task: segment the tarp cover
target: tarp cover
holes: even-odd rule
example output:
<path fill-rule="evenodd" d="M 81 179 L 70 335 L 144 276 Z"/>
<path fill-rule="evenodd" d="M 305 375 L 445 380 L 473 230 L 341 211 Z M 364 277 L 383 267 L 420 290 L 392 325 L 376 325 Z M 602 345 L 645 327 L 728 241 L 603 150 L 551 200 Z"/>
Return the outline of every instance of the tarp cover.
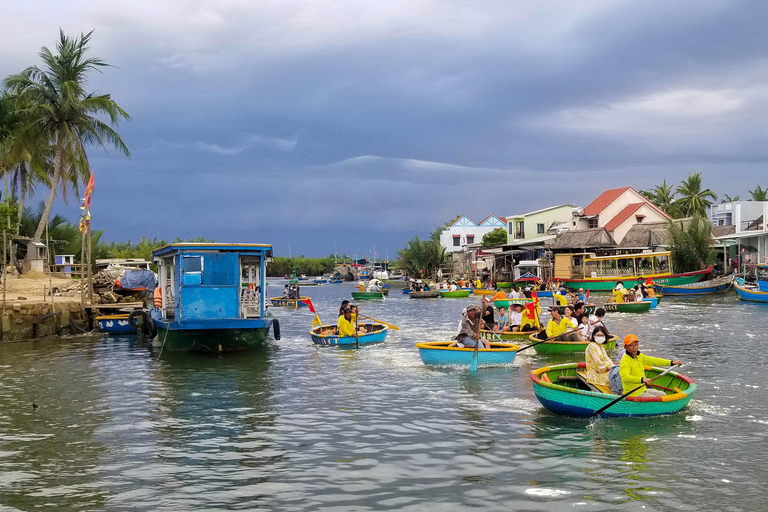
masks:
<path fill-rule="evenodd" d="M 120 286 L 124 289 L 139 290 L 146 289 L 153 290 L 157 285 L 157 279 L 155 274 L 149 270 L 125 270 L 124 274 L 120 280 Z"/>

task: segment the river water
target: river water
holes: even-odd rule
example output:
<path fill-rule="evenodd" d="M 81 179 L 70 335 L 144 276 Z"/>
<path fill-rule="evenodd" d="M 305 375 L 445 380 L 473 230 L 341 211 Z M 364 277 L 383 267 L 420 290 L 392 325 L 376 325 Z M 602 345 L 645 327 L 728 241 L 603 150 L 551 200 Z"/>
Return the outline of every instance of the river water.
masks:
<path fill-rule="evenodd" d="M 362 313 L 400 326 L 383 343 L 358 350 L 313 346 L 307 333 L 313 317 L 309 311 L 272 308 L 281 322 L 283 339 L 252 353 L 218 356 L 161 354 L 134 337 L 88 336 L 0 345 L 0 510 L 419 510 L 638 510 L 765 510 L 768 481 L 768 412 L 766 334 L 768 306 L 740 302 L 732 295 L 697 299 L 665 298 L 656 310 L 644 315 L 610 314 L 605 321 L 613 333 L 639 335 L 645 353 L 685 361 L 681 371 L 696 380 L 700 388 L 688 407 L 679 414 L 654 419 L 582 420 L 555 416 L 540 406 L 532 391 L 529 373 L 534 368 L 576 359 L 539 356 L 532 351 L 522 352 L 512 366 L 483 368 L 471 375 L 466 368 L 427 368 L 421 363 L 415 342 L 447 339 L 456 329 L 461 308 L 478 298 L 414 300 L 394 290 L 388 299 L 362 303 Z M 349 298 L 350 284 L 304 287 L 325 322 L 332 321 L 342 299 Z"/>

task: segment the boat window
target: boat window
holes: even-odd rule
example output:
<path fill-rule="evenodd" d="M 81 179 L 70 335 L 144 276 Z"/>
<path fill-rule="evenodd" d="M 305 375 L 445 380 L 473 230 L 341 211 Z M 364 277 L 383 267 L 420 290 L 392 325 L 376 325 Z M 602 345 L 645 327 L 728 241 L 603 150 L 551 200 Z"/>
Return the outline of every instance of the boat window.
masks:
<path fill-rule="evenodd" d="M 183 273 L 187 274 L 194 273 L 202 273 L 203 269 L 202 257 L 198 256 L 183 256 L 182 269 Z"/>

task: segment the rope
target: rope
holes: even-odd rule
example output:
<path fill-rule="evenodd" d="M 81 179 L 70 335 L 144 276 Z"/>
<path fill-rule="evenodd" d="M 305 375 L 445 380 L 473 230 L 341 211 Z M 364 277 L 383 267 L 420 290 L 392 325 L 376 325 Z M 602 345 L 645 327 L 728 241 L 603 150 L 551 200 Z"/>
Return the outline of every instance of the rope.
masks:
<path fill-rule="evenodd" d="M 166 329 L 166 333 L 165 333 L 164 337 L 159 354 L 158 353 L 157 361 L 159 361 L 162 354 L 167 336 L 170 329 Z"/>

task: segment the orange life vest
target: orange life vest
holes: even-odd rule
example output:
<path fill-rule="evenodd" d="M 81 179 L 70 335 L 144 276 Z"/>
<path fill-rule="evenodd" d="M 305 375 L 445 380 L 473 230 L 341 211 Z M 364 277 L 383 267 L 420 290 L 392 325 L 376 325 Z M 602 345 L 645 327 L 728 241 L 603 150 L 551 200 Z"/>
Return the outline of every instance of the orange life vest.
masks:
<path fill-rule="evenodd" d="M 153 297 L 154 305 L 158 309 L 162 307 L 162 291 L 160 287 L 156 287 L 153 293 Z"/>

